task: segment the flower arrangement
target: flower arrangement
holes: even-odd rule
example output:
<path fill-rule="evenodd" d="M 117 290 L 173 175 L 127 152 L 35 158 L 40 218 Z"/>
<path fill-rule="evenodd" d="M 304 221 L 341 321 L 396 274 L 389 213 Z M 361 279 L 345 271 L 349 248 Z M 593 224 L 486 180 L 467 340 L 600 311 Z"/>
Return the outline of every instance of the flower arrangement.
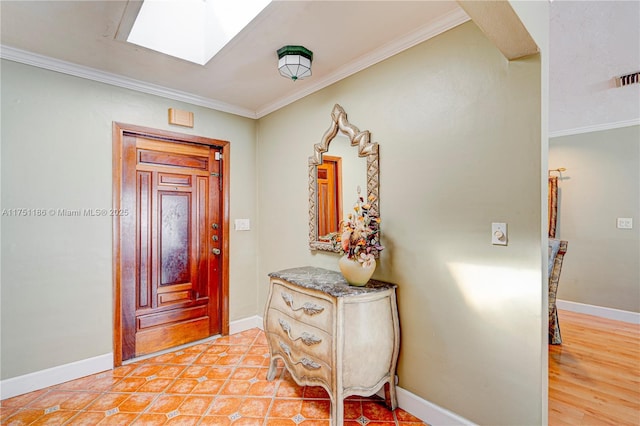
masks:
<path fill-rule="evenodd" d="M 341 222 L 339 232 L 331 234 L 331 240 L 335 248 L 339 248 L 342 254 L 346 254 L 349 259 L 361 263 L 362 267 L 367 267 L 371 266 L 377 255 L 384 247 L 380 245 L 379 238 L 379 230 L 380 218 L 370 213 L 371 203 L 376 198 L 372 195 L 368 197 L 367 203 L 360 194 L 360 189 L 358 186 L 357 191 L 358 195 L 357 200 L 353 207 L 354 213 L 348 214 L 347 219 Z"/>

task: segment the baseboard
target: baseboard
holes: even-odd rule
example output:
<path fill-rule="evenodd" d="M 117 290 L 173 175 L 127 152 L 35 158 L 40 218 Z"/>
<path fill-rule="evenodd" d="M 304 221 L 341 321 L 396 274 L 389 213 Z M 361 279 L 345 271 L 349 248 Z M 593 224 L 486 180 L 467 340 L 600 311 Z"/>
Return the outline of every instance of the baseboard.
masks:
<path fill-rule="evenodd" d="M 562 300 L 557 300 L 556 303 L 557 308 L 573 312 L 581 313 L 634 324 L 640 324 L 640 313 L 633 312 L 598 306 Z"/>
<path fill-rule="evenodd" d="M 475 426 L 476 424 L 458 415 L 435 404 L 423 399 L 412 393 L 400 387 L 396 387 L 396 391 L 398 402 L 398 407 L 432 426 L 451 426 L 455 425 L 470 426 Z M 384 398 L 384 387 L 377 394 L 379 397 Z"/>
<path fill-rule="evenodd" d="M 2 400 L 37 390 L 56 385 L 90 375 L 113 369 L 113 352 L 95 357 L 47 369 L 0 381 L 0 398 Z M 262 317 L 256 315 L 254 316 L 230 322 L 229 327 L 229 334 L 235 334 L 253 328 L 263 328 L 263 322 Z"/>
<path fill-rule="evenodd" d="M 263 329 L 263 318 L 257 315 L 233 321 L 230 322 L 229 327 L 229 333 L 230 335 L 238 333 L 252 328 L 256 328 Z"/>
<path fill-rule="evenodd" d="M 113 353 L 106 354 L 62 365 L 7 379 L 0 381 L 0 398 L 2 400 L 30 392 L 59 384 L 93 374 L 113 369 Z"/>

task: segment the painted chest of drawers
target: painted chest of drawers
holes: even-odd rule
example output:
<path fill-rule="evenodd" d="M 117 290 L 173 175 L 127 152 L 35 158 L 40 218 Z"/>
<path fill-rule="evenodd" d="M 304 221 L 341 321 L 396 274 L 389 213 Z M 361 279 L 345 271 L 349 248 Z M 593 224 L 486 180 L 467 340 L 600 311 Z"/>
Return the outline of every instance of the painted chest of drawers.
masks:
<path fill-rule="evenodd" d="M 270 273 L 270 289 L 264 314 L 264 328 L 270 350 L 271 360 L 267 379 L 274 380 L 279 359 L 283 360 L 285 366 L 299 385 L 324 386 L 331 398 L 331 419 L 334 426 L 343 425 L 343 399 L 351 395 L 370 396 L 385 386 L 386 403 L 394 410 L 397 406 L 395 383 L 395 372 L 399 348 L 399 330 L 395 284 L 372 280 L 364 287 L 349 286 L 339 272 L 313 267 L 302 267 Z"/>

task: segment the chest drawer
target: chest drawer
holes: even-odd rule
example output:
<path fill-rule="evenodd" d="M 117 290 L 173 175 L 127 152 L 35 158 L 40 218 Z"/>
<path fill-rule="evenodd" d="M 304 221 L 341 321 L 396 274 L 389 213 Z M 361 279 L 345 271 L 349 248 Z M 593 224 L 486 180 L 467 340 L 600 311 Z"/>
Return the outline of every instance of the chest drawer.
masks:
<path fill-rule="evenodd" d="M 320 359 L 300 351 L 297 348 L 290 344 L 278 334 L 267 332 L 267 339 L 271 350 L 272 356 L 276 355 L 280 355 L 284 361 L 287 367 L 295 378 L 306 384 L 311 384 L 321 382 L 331 387 L 331 366 Z"/>
<path fill-rule="evenodd" d="M 303 323 L 308 324 L 325 331 L 331 335 L 333 334 L 333 324 L 334 308 L 332 303 L 328 300 L 299 292 L 275 280 L 273 284 L 273 289 L 269 306 Z"/>
<path fill-rule="evenodd" d="M 266 331 L 273 334 L 278 335 L 281 340 L 295 350 L 306 353 L 313 357 L 323 361 L 330 365 L 332 360 L 332 339 L 329 334 L 319 329 L 300 322 L 277 310 L 273 309 L 269 309 L 267 313 L 266 326 Z"/>

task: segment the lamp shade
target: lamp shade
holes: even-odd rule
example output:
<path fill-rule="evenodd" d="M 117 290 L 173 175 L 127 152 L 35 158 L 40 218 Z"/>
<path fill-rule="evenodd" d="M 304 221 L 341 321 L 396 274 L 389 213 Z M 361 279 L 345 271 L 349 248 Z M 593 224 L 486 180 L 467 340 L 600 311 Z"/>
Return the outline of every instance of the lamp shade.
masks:
<path fill-rule="evenodd" d="M 309 50 L 302 46 L 295 46 L 287 45 L 277 50 L 279 60 L 278 65 L 279 71 L 282 76 L 289 78 L 295 81 L 306 77 L 311 76 L 311 64 L 313 57 L 313 53 Z"/>

